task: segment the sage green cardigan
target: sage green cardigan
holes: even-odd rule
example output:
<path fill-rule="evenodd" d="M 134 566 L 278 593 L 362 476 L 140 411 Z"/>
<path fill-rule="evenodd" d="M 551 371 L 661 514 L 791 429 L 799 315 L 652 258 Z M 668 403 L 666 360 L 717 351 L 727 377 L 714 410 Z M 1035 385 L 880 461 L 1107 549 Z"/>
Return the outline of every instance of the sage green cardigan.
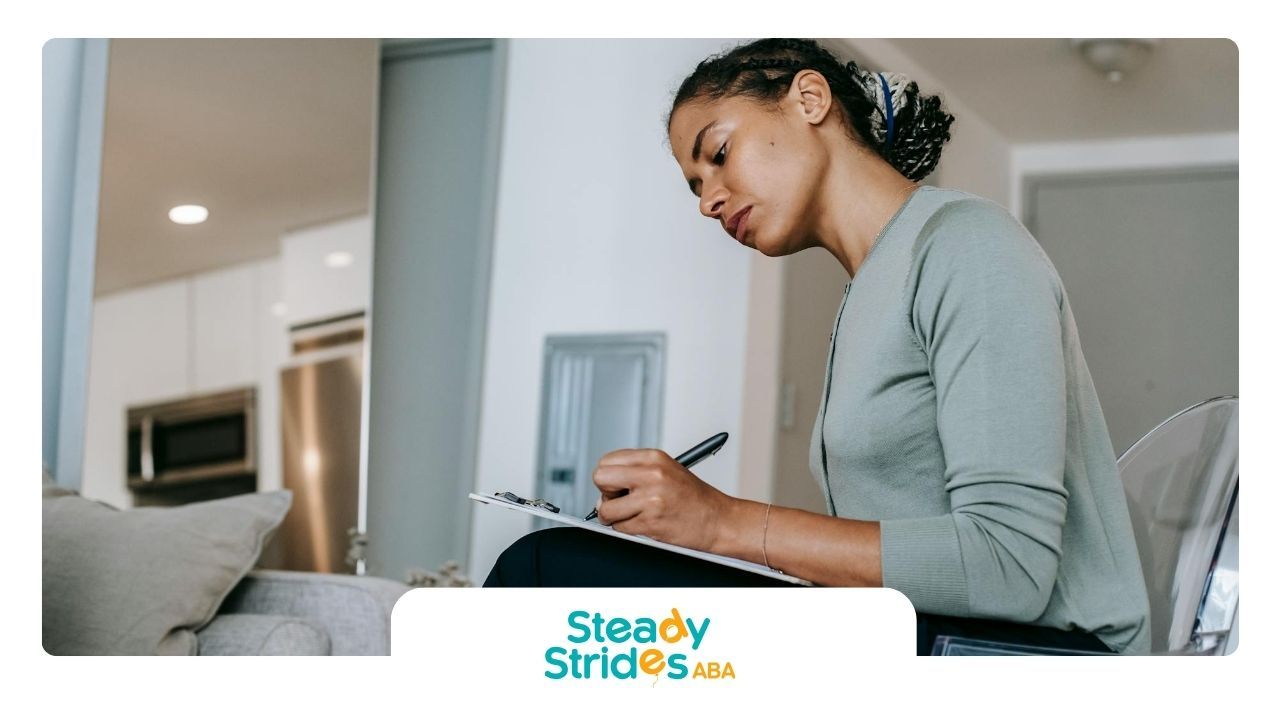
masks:
<path fill-rule="evenodd" d="M 834 516 L 880 521 L 883 585 L 901 591 L 921 613 L 995 619 L 1092 633 L 1116 651 L 1129 655 L 1150 653 L 1149 606 L 1130 519 L 1105 421 L 1081 348 L 1068 298 L 1054 266 L 1028 231 L 999 204 L 964 191 L 920 185 L 888 224 L 846 288 L 832 334 L 822 400 L 811 439 L 810 467 Z"/>

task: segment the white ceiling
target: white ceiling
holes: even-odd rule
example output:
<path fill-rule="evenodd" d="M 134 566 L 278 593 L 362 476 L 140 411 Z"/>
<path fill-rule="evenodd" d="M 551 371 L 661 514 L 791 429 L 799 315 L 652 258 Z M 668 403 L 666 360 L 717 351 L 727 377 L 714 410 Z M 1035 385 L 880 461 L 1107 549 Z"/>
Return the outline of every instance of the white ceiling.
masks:
<path fill-rule="evenodd" d="M 278 254 L 280 234 L 293 229 L 368 212 L 378 56 L 377 39 L 112 40 L 111 41 L 95 294 L 99 294 Z M 1238 51 L 1227 39 L 1162 39 L 1148 64 L 1123 83 L 1111 84 L 1076 57 L 1065 39 L 897 39 L 889 42 L 944 86 L 943 98 L 956 97 L 1013 143 L 1238 131 Z M 211 210 L 207 223 L 180 227 L 166 219 L 169 207 L 186 203 L 204 204 Z"/>

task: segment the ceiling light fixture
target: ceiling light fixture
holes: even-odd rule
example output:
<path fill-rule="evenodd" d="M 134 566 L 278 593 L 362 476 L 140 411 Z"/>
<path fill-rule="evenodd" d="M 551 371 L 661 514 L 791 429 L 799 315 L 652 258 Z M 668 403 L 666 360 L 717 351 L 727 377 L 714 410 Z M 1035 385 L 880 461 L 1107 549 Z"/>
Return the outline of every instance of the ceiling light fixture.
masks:
<path fill-rule="evenodd" d="M 208 216 L 208 209 L 199 205 L 179 205 L 171 209 L 168 214 L 170 220 L 177 224 L 188 225 L 198 224 L 204 222 Z"/>
<path fill-rule="evenodd" d="M 324 261 L 326 265 L 331 268 L 344 268 L 349 266 L 353 263 L 354 259 L 351 253 L 343 251 L 337 251 L 326 254 Z"/>
<path fill-rule="evenodd" d="M 1085 61 L 1112 82 L 1117 83 L 1146 63 L 1159 40 L 1153 39 L 1116 38 L 1093 38 L 1091 39 L 1070 39 L 1072 48 L 1081 54 Z"/>

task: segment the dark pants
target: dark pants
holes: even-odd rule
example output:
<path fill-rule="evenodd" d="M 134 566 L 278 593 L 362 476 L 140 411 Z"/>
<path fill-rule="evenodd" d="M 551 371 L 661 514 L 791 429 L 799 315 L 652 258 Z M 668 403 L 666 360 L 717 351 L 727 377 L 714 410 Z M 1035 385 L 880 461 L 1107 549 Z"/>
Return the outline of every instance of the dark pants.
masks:
<path fill-rule="evenodd" d="M 484 583 L 484 587 L 800 587 L 793 584 L 580 528 L 558 527 L 530 533 L 516 541 L 501 554 Z M 929 655 L 937 635 L 955 635 L 969 638 L 1050 647 L 1109 652 L 1108 648 L 1091 634 L 1079 631 L 1071 632 L 1022 624 L 922 614 L 917 613 L 917 655 Z"/>

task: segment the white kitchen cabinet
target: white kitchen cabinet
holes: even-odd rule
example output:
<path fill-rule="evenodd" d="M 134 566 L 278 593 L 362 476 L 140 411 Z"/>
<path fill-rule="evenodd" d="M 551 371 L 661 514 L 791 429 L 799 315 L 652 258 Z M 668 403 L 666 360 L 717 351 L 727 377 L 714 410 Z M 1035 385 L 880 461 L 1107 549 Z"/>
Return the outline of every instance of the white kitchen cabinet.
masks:
<path fill-rule="evenodd" d="M 369 303 L 371 280 L 372 222 L 368 214 L 284 234 L 281 238 L 281 287 L 286 326 L 291 326 L 335 317 L 365 310 Z"/>
<path fill-rule="evenodd" d="M 86 442 L 81 492 L 84 496 L 101 500 L 117 507 L 127 507 L 132 504 L 125 482 L 125 413 L 128 406 L 177 398 L 190 393 L 190 282 L 186 279 L 157 284 L 100 297 L 94 303 L 86 417 Z"/>
<path fill-rule="evenodd" d="M 260 337 L 257 320 L 259 314 L 268 312 L 259 299 L 257 262 L 194 276 L 191 280 L 192 314 L 191 352 L 193 373 L 191 389 L 195 394 L 254 384 L 259 380 L 258 366 Z"/>

